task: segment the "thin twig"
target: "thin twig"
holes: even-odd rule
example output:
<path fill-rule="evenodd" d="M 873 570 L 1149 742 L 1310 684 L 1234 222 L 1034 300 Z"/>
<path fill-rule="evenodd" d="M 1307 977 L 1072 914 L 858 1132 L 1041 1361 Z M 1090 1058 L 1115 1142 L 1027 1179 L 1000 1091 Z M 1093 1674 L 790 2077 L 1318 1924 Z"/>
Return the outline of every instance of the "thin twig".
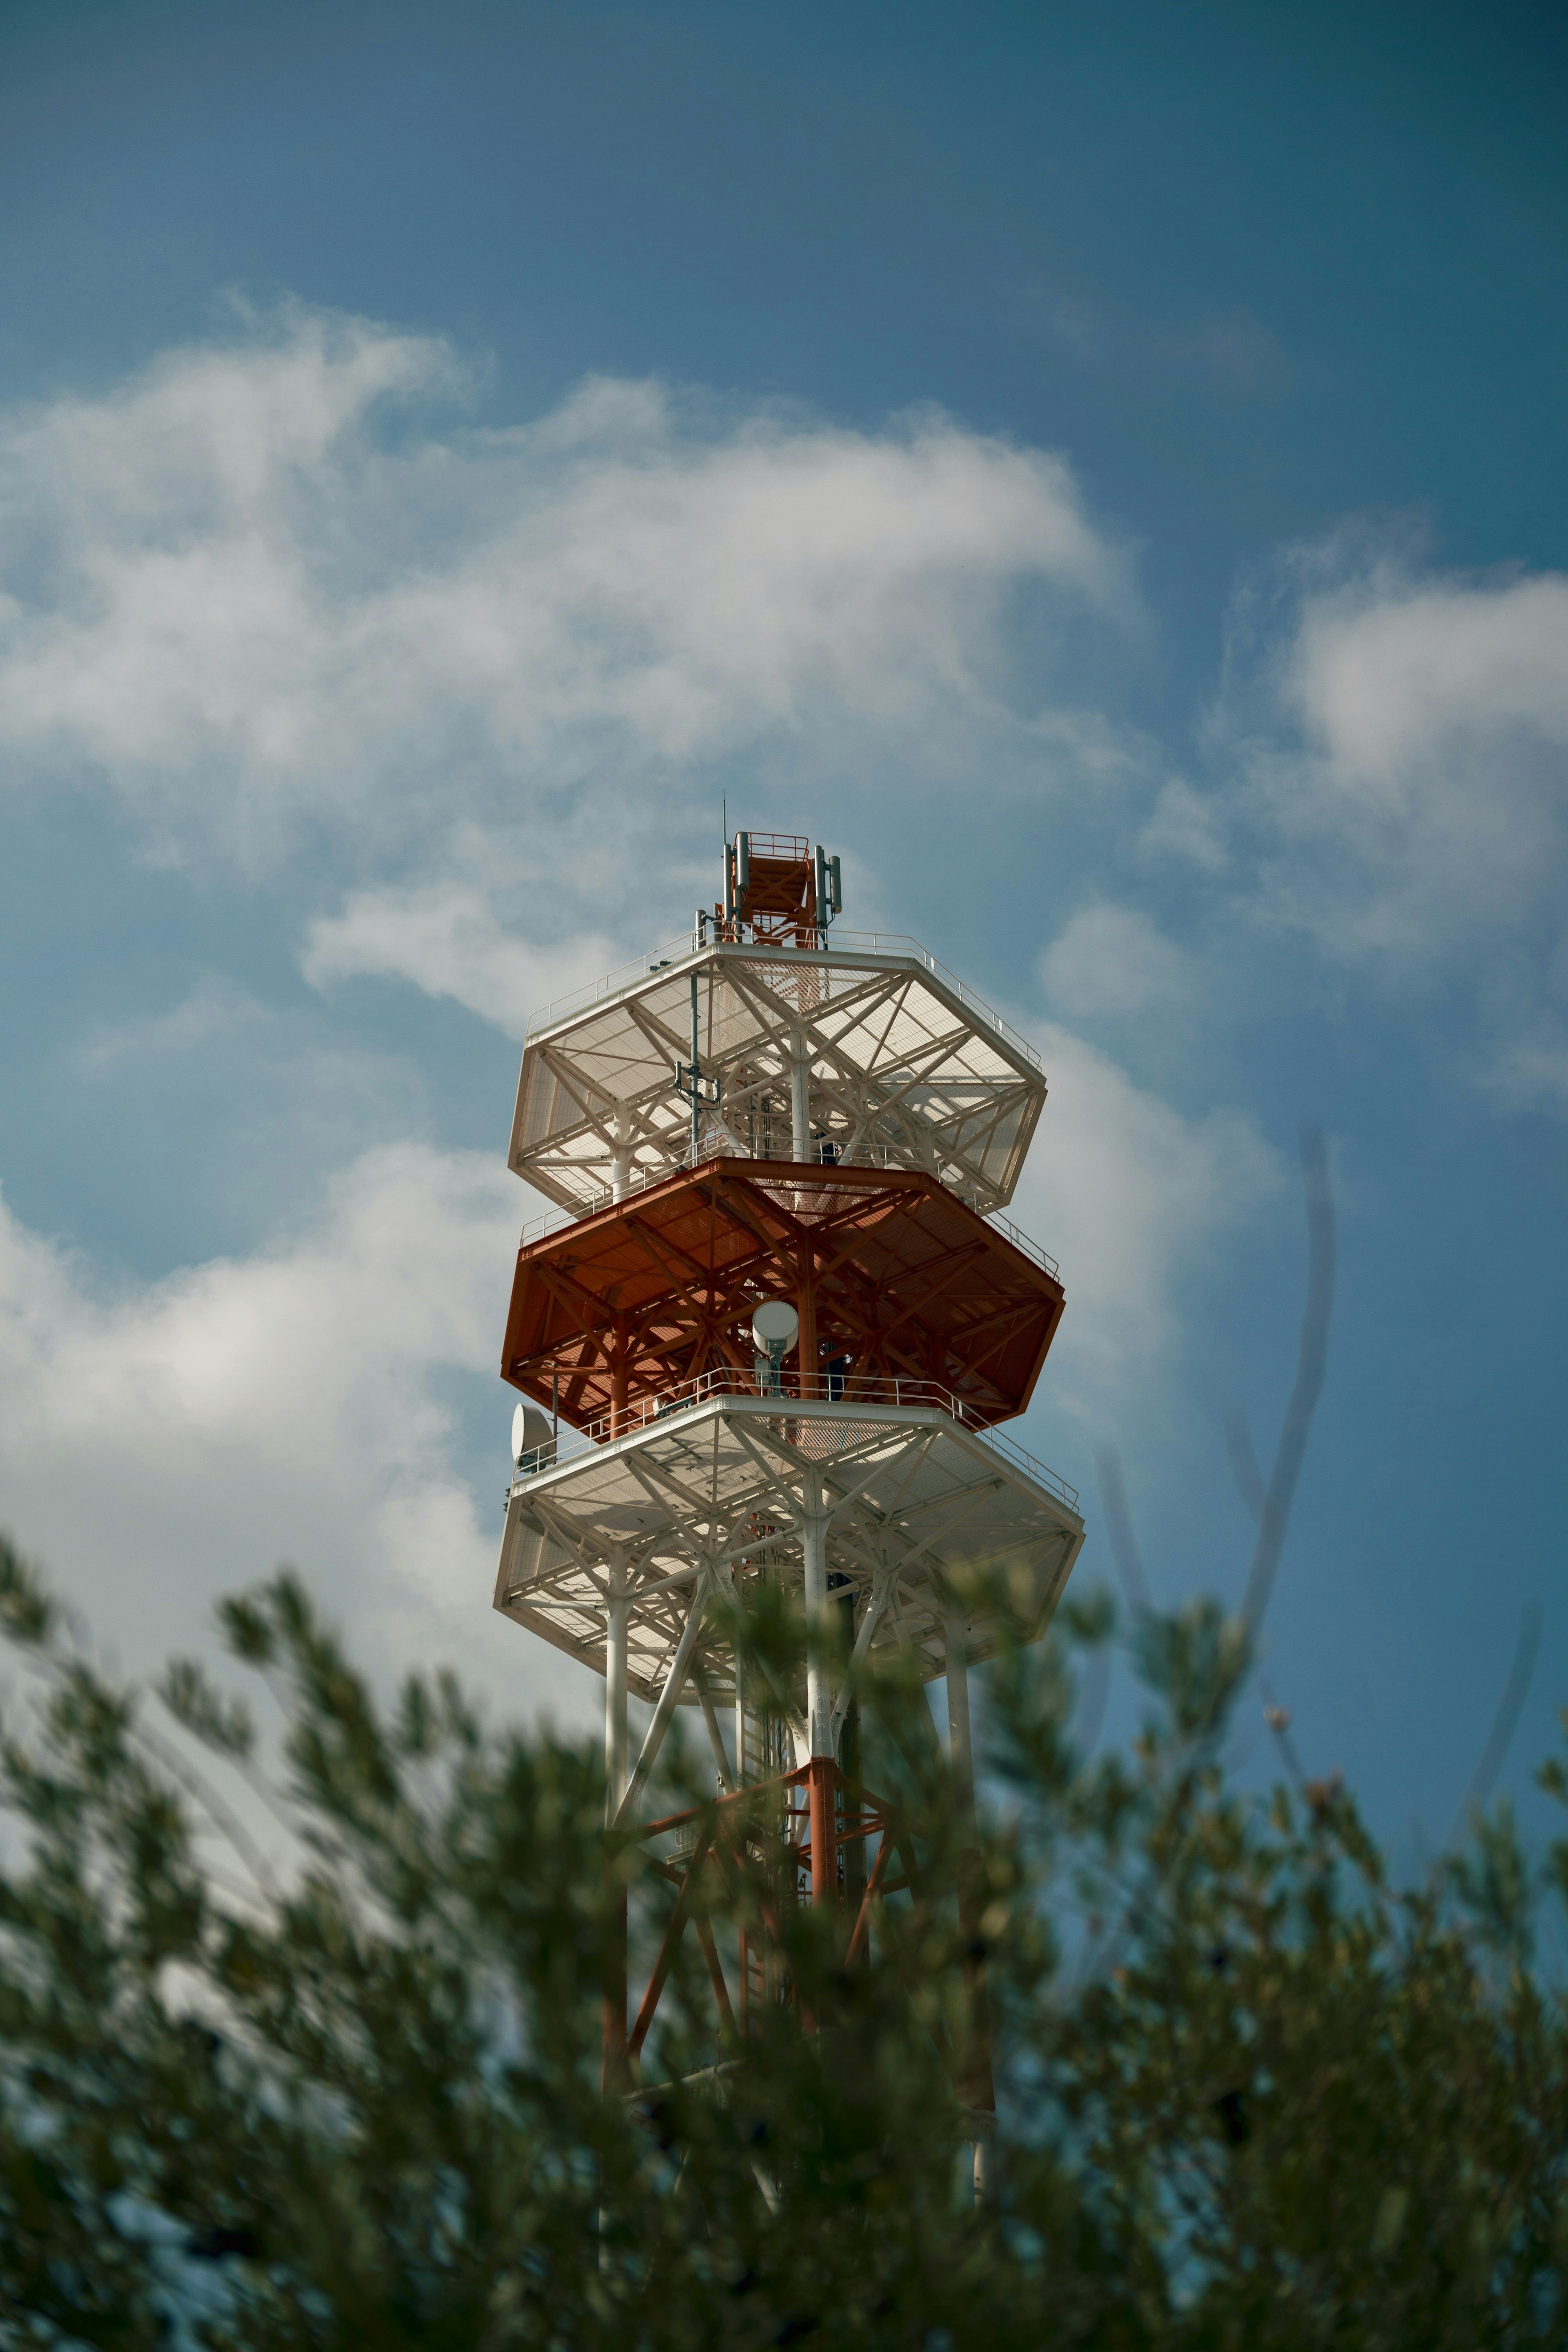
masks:
<path fill-rule="evenodd" d="M 1326 1374 L 1328 1335 L 1333 1303 L 1336 1252 L 1335 1221 L 1325 1141 L 1321 1129 L 1302 1129 L 1300 1153 L 1307 1212 L 1309 1255 L 1307 1294 L 1299 1349 L 1298 1368 L 1258 1523 L 1258 1538 L 1240 1612 L 1247 1633 L 1255 1637 L 1268 1605 L 1283 1548 L 1291 1508 L 1313 1417 Z"/>
<path fill-rule="evenodd" d="M 1523 1608 L 1512 1663 L 1485 1744 L 1446 1842 L 1447 1852 L 1456 1846 L 1472 1815 L 1485 1807 L 1504 1762 L 1530 1688 L 1541 1638 L 1543 1612 L 1539 1601 L 1531 1601 Z"/>
<path fill-rule="evenodd" d="M 1131 1522 L 1119 1454 L 1113 1446 L 1101 1447 L 1096 1457 L 1097 1476 L 1109 1541 L 1131 1611 L 1135 1616 L 1150 1609 L 1150 1592 Z"/>

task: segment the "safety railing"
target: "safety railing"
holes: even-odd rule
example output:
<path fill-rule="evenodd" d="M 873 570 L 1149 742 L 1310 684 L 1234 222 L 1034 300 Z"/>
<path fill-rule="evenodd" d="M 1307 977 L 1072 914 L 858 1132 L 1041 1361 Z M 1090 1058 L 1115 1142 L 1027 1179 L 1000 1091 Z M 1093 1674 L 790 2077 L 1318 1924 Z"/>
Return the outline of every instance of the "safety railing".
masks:
<path fill-rule="evenodd" d="M 645 953 L 594 982 L 586 983 L 530 1013 L 525 1028 L 525 1040 L 548 1028 L 574 1011 L 584 1010 L 617 994 L 638 981 L 698 950 L 700 944 L 698 933 L 693 932 Z"/>
<path fill-rule="evenodd" d="M 1005 1238 L 1045 1270 L 1055 1279 L 1059 1279 L 1059 1264 L 1012 1221 L 998 1213 L 986 1213 L 984 1221 L 998 1231 Z"/>
<path fill-rule="evenodd" d="M 529 1015 L 524 1038 L 528 1041 L 572 1013 L 607 1001 L 642 980 L 710 946 L 739 947 L 771 961 L 783 957 L 832 957 L 835 951 L 860 954 L 889 954 L 917 962 L 1037 1071 L 1043 1068 L 1038 1052 L 970 987 L 910 935 L 848 932 L 836 925 L 826 936 L 825 944 L 814 949 L 719 940 L 695 931 L 658 947 L 593 982 L 550 1002 Z"/>
<path fill-rule="evenodd" d="M 672 1423 L 688 1412 L 726 1395 L 760 1401 L 782 1409 L 860 1406 L 903 1411 L 939 1411 L 1001 1454 L 1077 1512 L 1079 1491 L 984 1418 L 973 1405 L 935 1381 L 832 1370 L 830 1364 L 814 1379 L 779 1372 L 751 1378 L 731 1368 L 720 1368 L 578 1428 L 562 1428 L 547 1445 L 524 1457 L 511 1492 L 526 1487 L 535 1477 L 609 1444 Z"/>
<path fill-rule="evenodd" d="M 598 1187 L 577 1205 L 557 1205 L 525 1223 L 520 1231 L 519 1248 L 527 1247 L 665 1181 L 690 1163 L 689 1142 L 665 1165 L 633 1169 L 619 1194 L 611 1186 Z M 1009 1242 L 1056 1279 L 1059 1279 L 1059 1263 L 1013 1222 L 999 1213 L 981 1211 L 974 1186 L 949 1184 L 945 1186 Z M 827 1157 L 834 1148 L 831 1139 L 815 1146 L 812 1164 L 849 1168 L 909 1169 L 911 1163 L 886 1150 L 862 1150 L 842 1157 Z M 744 1157 L 726 1152 L 708 1153 L 705 1157 Z"/>
<path fill-rule="evenodd" d="M 1037 1071 L 1043 1067 L 1038 1051 L 1006 1022 L 983 998 L 911 936 L 847 932 L 836 925 L 829 936 L 829 947 L 861 953 L 894 953 L 918 961 L 968 1009 L 1009 1043 Z"/>

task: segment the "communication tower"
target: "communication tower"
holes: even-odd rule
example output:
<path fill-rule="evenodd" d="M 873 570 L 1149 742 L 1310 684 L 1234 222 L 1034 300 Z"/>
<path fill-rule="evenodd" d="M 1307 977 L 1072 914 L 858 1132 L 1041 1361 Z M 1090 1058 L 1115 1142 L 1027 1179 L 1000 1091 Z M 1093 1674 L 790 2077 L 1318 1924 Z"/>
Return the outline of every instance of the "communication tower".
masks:
<path fill-rule="evenodd" d="M 494 1606 L 604 1676 L 610 1826 L 680 1843 L 662 1864 L 680 1885 L 669 1930 L 634 2018 L 609 2004 L 606 2068 L 637 2061 L 687 1920 L 701 1939 L 721 2019 L 741 2032 L 755 2001 L 788 1996 L 769 1954 L 742 1943 L 733 1983 L 690 1896 L 715 1830 L 639 1821 L 644 1790 L 678 1706 L 700 1713 L 723 1795 L 776 1790 L 804 1899 L 847 1906 L 847 1956 L 860 1950 L 890 1857 L 879 1801 L 845 1774 L 840 1758 L 851 1689 L 829 1687 L 830 1643 L 814 1640 L 801 1688 L 752 1690 L 725 1630 L 727 1604 L 763 1578 L 799 1591 L 814 1633 L 838 1621 L 858 1663 L 898 1645 L 927 1681 L 945 1677 L 954 1780 L 972 1790 L 967 1666 L 1044 1631 L 1084 1540 L 1075 1491 L 1001 1433 L 1026 1407 L 1064 1307 L 1058 1265 L 1004 1216 L 1047 1091 L 1035 1051 L 911 939 L 843 932 L 839 861 L 802 837 L 741 831 L 725 848 L 723 898 L 696 914 L 691 934 L 535 1016 L 524 1047 L 509 1160 L 556 1205 L 521 1236 L 501 1370 L 521 1395 Z M 654 1708 L 636 1759 L 627 1750 L 627 1693 Z M 988 2067 L 959 2091 L 976 2110 L 990 2105 Z"/>

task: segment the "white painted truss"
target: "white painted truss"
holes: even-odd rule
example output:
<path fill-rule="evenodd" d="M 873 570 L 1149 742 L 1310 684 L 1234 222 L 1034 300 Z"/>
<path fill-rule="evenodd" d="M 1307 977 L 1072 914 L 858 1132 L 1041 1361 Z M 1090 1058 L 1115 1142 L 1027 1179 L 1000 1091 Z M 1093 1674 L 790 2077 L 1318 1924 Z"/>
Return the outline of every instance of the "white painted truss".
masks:
<path fill-rule="evenodd" d="M 695 1062 L 700 1076 L 699 1158 L 713 1154 L 921 1169 L 987 1213 L 1010 1200 L 1047 1092 L 1037 1055 L 911 940 L 864 949 L 834 942 L 816 949 L 698 942 L 565 1009 L 552 1008 L 530 1031 L 524 1050 L 510 1156 L 512 1170 L 560 1205 L 578 1212 L 668 1174 L 692 1159 L 692 1111 L 677 1076 Z"/>
<path fill-rule="evenodd" d="M 1005 1441 L 966 1426 L 940 1391 L 908 1382 L 900 1402 L 846 1403 L 710 1391 L 620 1438 L 518 1478 L 510 1493 L 494 1605 L 573 1657 L 605 1674 L 613 1606 L 624 1611 L 626 1686 L 648 1702 L 700 1704 L 736 1700 L 733 1654 L 721 1631 L 722 1609 L 751 1579 L 768 1577 L 801 1588 L 808 1534 L 824 1549 L 828 1602 L 845 1609 L 861 1658 L 906 1645 L 925 1680 L 946 1673 L 950 1635 L 960 1634 L 968 1664 L 1043 1633 L 1085 1536 L 1073 1490 Z M 798 1712 L 806 1694 L 780 1694 Z"/>

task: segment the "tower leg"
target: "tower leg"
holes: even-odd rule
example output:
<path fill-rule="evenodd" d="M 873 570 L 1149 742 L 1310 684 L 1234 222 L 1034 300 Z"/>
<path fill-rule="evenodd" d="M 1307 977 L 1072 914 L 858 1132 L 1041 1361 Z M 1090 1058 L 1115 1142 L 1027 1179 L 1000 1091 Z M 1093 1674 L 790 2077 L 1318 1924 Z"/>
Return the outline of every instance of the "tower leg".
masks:
<path fill-rule="evenodd" d="M 959 1833 L 958 1895 L 961 1935 L 965 1947 L 973 1949 L 979 1939 L 982 1897 L 966 1651 L 967 1621 L 963 1612 L 950 1609 L 944 1618 L 951 1763 Z M 994 2195 L 994 2092 L 990 2047 L 988 2004 L 983 1959 L 973 1956 L 964 1960 L 966 2015 L 955 2090 L 963 2104 L 990 2119 L 971 2143 L 973 2189 L 977 2202 Z"/>
<path fill-rule="evenodd" d="M 612 1127 L 614 1140 L 611 1157 L 612 1200 L 616 1202 L 623 1200 L 630 1189 L 631 1161 L 631 1127 L 630 1115 L 624 1105 L 617 1105 Z"/>
<path fill-rule="evenodd" d="M 738 1626 L 734 1659 L 734 1709 L 733 1732 L 735 1783 L 738 1791 L 748 1785 L 748 1753 L 745 1696 L 745 1662 Z M 743 2040 L 750 2029 L 751 1959 L 748 1936 L 743 1923 L 738 1929 L 738 2027 Z"/>
<path fill-rule="evenodd" d="M 803 1538 L 805 1603 L 807 1643 L 807 1722 L 810 1758 L 832 1760 L 835 1754 L 827 1655 L 829 1630 L 826 1553 L 826 1527 L 823 1511 L 820 1472 L 814 1465 L 805 1472 Z"/>
<path fill-rule="evenodd" d="M 826 1520 L 823 1511 L 820 1473 L 813 1466 L 805 1476 L 803 1543 L 807 1644 L 807 1724 L 810 1748 L 809 1792 L 813 1904 L 819 1906 L 837 1902 L 837 1771 L 827 1651 L 829 1632 L 826 1554 Z"/>
<path fill-rule="evenodd" d="M 629 1336 L 625 1317 L 616 1317 L 614 1333 L 614 1352 L 611 1361 L 611 1395 L 610 1434 L 612 1442 L 626 1433 L 627 1418 Z"/>
<path fill-rule="evenodd" d="M 627 1650 L 628 1602 L 624 1550 L 616 1549 L 609 1560 L 609 1592 L 606 1612 L 606 1654 L 605 1754 L 606 1787 L 606 1826 L 614 1822 L 626 1784 L 627 1754 Z"/>
<path fill-rule="evenodd" d="M 706 1594 L 700 1588 L 693 1600 L 651 1720 L 645 1734 L 641 1748 L 618 1804 L 613 1826 L 634 1815 L 644 1788 L 650 1776 L 689 1671 L 692 1655 L 706 1613 Z"/>
<path fill-rule="evenodd" d="M 626 1785 L 627 1751 L 627 1602 L 624 1553 L 616 1551 L 610 1559 L 610 1591 L 606 1614 L 606 1682 L 605 1738 L 606 1826 L 614 1824 Z M 603 2034 L 603 2080 L 606 2091 L 620 2077 L 626 2041 L 627 1953 L 627 1905 L 624 1885 L 612 1896 L 608 1928 L 612 1942 L 610 1979 L 605 1988 Z"/>

